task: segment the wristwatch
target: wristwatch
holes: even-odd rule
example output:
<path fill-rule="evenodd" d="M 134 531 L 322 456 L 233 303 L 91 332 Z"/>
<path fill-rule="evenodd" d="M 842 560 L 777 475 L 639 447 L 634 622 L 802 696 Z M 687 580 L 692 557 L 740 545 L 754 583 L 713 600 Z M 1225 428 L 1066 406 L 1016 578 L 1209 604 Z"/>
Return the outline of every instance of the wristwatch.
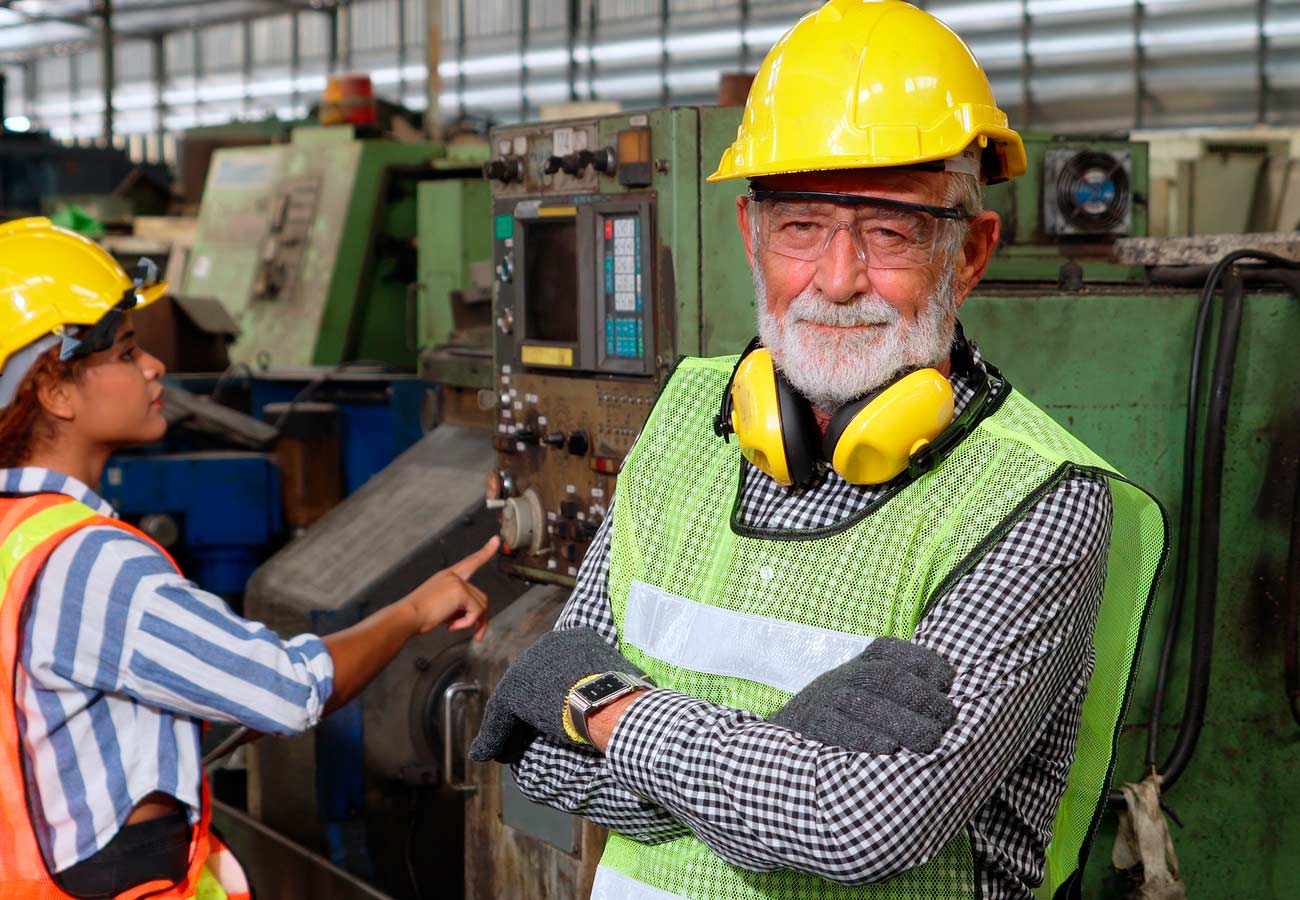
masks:
<path fill-rule="evenodd" d="M 611 671 L 583 681 L 570 691 L 568 702 L 569 714 L 574 730 L 588 743 L 592 743 L 587 724 L 590 715 L 635 691 L 655 688 L 654 684 L 648 677 L 631 675 L 620 671 Z"/>

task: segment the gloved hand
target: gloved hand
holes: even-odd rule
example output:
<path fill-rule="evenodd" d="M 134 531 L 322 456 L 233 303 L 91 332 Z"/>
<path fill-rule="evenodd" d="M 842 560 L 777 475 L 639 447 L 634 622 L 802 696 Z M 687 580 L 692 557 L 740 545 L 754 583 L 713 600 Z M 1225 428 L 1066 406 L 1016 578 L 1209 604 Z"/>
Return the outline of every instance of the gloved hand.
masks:
<path fill-rule="evenodd" d="M 947 694 L 953 678 L 953 668 L 936 652 L 911 642 L 885 637 L 875 639 L 862 654 L 816 678 L 768 720 L 813 740 L 863 753 L 888 754 L 903 749 L 926 754 L 936 749 L 956 718 L 956 711 Z"/>
<path fill-rule="evenodd" d="M 481 728 L 471 747 L 470 754 L 474 760 L 514 762 L 539 731 L 574 746 L 562 723 L 569 693 L 578 682 L 591 675 L 614 671 L 640 676 L 643 672 L 591 629 L 582 628 L 551 632 L 541 637 L 510 666 L 486 704 Z"/>

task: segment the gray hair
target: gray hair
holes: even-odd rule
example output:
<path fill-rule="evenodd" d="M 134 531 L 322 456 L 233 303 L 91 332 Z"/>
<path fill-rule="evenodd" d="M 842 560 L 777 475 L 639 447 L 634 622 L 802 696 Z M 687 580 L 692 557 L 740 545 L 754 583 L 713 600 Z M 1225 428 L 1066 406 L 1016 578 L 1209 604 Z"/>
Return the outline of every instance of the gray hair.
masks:
<path fill-rule="evenodd" d="M 981 214 L 984 210 L 980 185 L 976 176 L 962 173 L 947 173 L 947 184 L 944 194 L 944 205 L 959 207 L 968 218 Z M 940 249 L 945 253 L 948 260 L 955 263 L 964 243 L 969 230 L 968 219 L 961 219 L 956 222 L 956 227 L 946 229 L 946 245 Z"/>

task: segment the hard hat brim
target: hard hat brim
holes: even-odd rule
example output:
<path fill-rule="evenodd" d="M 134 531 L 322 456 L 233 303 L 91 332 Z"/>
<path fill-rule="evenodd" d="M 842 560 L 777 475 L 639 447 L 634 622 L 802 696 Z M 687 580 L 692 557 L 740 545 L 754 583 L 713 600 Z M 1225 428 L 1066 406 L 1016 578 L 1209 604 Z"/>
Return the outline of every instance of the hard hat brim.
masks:
<path fill-rule="evenodd" d="M 149 285 L 141 289 L 136 292 L 138 300 L 137 304 L 132 308 L 133 311 L 141 309 L 150 305 L 160 299 L 168 293 L 170 285 L 165 281 L 161 281 Z"/>
<path fill-rule="evenodd" d="M 883 159 L 866 156 L 822 156 L 803 159 L 736 165 L 734 161 L 734 147 L 727 149 L 716 171 L 706 177 L 706 182 L 714 183 L 743 178 L 756 178 L 813 172 L 867 169 L 902 168 L 941 161 L 964 152 L 966 144 L 909 159 Z M 994 183 L 1018 177 L 1027 171 L 1027 157 L 1022 138 L 1014 129 L 985 126 L 972 139 L 984 138 L 999 148 L 1000 171 L 982 170 L 980 180 L 985 183 Z"/>

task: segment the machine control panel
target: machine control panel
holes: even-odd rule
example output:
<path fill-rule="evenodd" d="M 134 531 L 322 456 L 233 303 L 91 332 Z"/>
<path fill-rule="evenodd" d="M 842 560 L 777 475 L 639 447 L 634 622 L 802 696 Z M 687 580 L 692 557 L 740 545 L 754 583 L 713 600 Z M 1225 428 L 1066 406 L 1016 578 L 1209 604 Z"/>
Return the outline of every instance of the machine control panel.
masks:
<path fill-rule="evenodd" d="M 497 471 L 493 477 L 496 507 L 501 510 L 503 538 L 509 550 L 505 567 L 531 569 L 533 576 L 542 571 L 555 580 L 571 580 L 607 512 L 618 473 L 657 397 L 658 387 L 654 381 L 633 382 L 548 375 L 505 367 L 498 374 Z"/>
<path fill-rule="evenodd" d="M 509 550 L 501 563 L 506 570 L 530 579 L 570 584 L 606 516 L 620 467 L 651 410 L 663 378 L 675 358 L 672 283 L 659 266 L 657 226 L 658 196 L 652 185 L 649 129 L 634 117 L 511 126 L 493 132 L 494 158 L 484 167 L 493 191 L 495 363 L 496 466 L 489 480 L 490 503 L 500 511 L 503 538 Z"/>
<path fill-rule="evenodd" d="M 644 194 L 596 195 L 557 199 L 499 200 L 494 206 L 497 349 L 497 364 L 585 373 L 652 375 L 661 343 L 654 261 L 653 198 Z"/>
<path fill-rule="evenodd" d="M 484 176 L 492 181 L 494 197 L 522 197 L 549 194 L 567 194 L 598 191 L 601 175 L 614 175 L 618 165 L 615 148 L 599 141 L 597 122 L 560 122 L 552 125 L 523 125 L 497 129 L 492 138 L 493 155 L 484 165 Z"/>

